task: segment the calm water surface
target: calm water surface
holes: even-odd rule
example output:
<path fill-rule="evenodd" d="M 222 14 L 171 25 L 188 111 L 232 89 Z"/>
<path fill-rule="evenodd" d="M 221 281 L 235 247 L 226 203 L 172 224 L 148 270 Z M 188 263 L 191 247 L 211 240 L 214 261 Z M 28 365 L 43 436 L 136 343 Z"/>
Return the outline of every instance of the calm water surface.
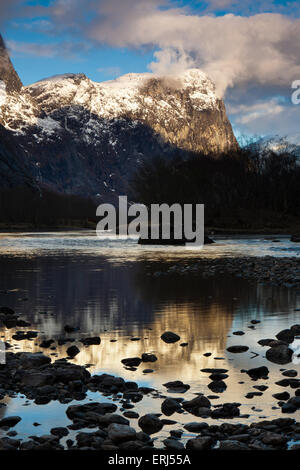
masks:
<path fill-rule="evenodd" d="M 221 367 L 228 369 L 227 389 L 213 404 L 237 401 L 242 404 L 240 412 L 251 414 L 249 419 L 235 419 L 234 422 L 248 422 L 282 416 L 280 409 L 271 409 L 278 404 L 271 394 L 285 390 L 273 384 L 281 377 L 280 367 L 267 362 L 264 357 L 265 349 L 257 344 L 258 339 L 273 337 L 282 329 L 300 322 L 300 291 L 253 283 L 229 276 L 217 276 L 209 279 L 193 274 L 182 276 L 175 274 L 153 278 L 152 273 L 179 263 L 186 264 L 200 257 L 241 256 L 245 255 L 264 256 L 300 256 L 300 247 L 281 237 L 278 244 L 260 237 L 237 239 L 218 239 L 216 244 L 199 251 L 180 247 L 162 248 L 137 246 L 136 240 L 98 239 L 93 232 L 69 232 L 65 233 L 48 233 L 0 234 L 0 305 L 10 306 L 32 323 L 30 329 L 37 329 L 40 333 L 37 341 L 12 341 L 15 330 L 1 329 L 1 337 L 15 346 L 15 350 L 40 351 L 39 344 L 41 340 L 65 336 L 64 325 L 70 324 L 80 328 L 79 332 L 69 335 L 78 339 L 84 336 L 101 335 L 101 345 L 84 347 L 78 342 L 81 352 L 73 361 L 79 364 L 92 364 L 89 370 L 93 373 L 108 372 L 156 389 L 165 396 L 169 396 L 163 384 L 170 380 L 180 380 L 192 386 L 183 398 L 192 398 L 198 391 L 210 396 L 208 375 L 199 371 L 203 368 Z M 38 434 L 48 434 L 52 427 L 71 424 L 64 412 L 68 406 L 55 402 L 45 405 L 35 405 L 21 396 L 4 400 L 7 406 L 0 409 L 0 416 L 19 415 L 23 420 L 14 428 L 21 439 Z M 270 369 L 270 379 L 258 382 L 270 386 L 263 396 L 252 399 L 245 398 L 246 393 L 252 391 L 255 384 L 240 370 L 264 364 Z M 145 352 L 155 352 L 158 362 L 143 364 L 135 371 L 126 370 L 120 362 L 125 357 L 139 356 Z M 158 443 L 168 435 L 171 429 L 182 428 L 183 424 L 201 419 L 188 414 L 175 414 L 170 418 L 177 421 L 177 425 L 165 426 L 159 435 L 154 435 Z M 162 399 L 149 396 L 136 405 L 136 410 L 142 414 L 146 412 L 159 412 Z M 165 344 L 159 337 L 166 330 L 175 331 L 188 346 L 184 348 L 178 344 Z M 242 354 L 230 354 L 225 350 L 231 344 L 246 344 L 250 350 Z M 68 345 L 60 346 L 55 351 L 45 350 L 55 359 L 65 357 Z M 100 393 L 90 393 L 87 400 L 108 401 Z M 251 319 L 262 320 L 254 329 L 249 328 Z M 297 354 L 293 363 L 285 367 L 299 369 Z M 236 330 L 246 331 L 244 336 L 231 335 Z M 146 375 L 143 370 L 151 367 L 155 372 Z M 209 358 L 202 355 L 207 352 L 213 353 Z M 40 427 L 33 427 L 34 422 L 42 423 Z M 132 426 L 137 426 L 136 420 L 131 420 Z M 141 341 L 130 341 L 137 336 Z M 296 340 L 295 349 L 300 348 Z M 184 438 L 192 435 L 186 432 Z"/>

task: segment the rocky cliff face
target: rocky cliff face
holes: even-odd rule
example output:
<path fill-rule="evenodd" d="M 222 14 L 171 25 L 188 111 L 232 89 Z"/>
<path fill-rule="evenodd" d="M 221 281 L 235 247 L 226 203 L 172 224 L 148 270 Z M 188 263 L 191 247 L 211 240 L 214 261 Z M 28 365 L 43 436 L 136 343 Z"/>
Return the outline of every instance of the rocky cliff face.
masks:
<path fill-rule="evenodd" d="M 8 53 L 3 39 L 0 34 L 0 90 L 2 81 L 2 89 L 9 93 L 16 92 L 20 92 L 22 87 L 22 83 L 11 62 Z"/>
<path fill-rule="evenodd" d="M 213 83 L 200 71 L 195 68 L 173 78 L 155 77 L 151 74 L 129 74 L 112 81 L 95 83 L 82 74 L 68 74 L 43 80 L 27 87 L 20 88 L 19 81 L 4 53 L 5 70 L 0 77 L 5 85 L 0 93 L 0 123 L 13 133 L 17 142 L 23 149 L 31 166 L 31 173 L 38 182 L 56 191 L 84 195 L 106 200 L 128 191 L 128 181 L 143 159 L 162 154 L 167 158 L 190 151 L 201 151 L 207 153 L 213 151 L 229 151 L 238 147 L 228 120 L 223 102 L 216 96 Z"/>

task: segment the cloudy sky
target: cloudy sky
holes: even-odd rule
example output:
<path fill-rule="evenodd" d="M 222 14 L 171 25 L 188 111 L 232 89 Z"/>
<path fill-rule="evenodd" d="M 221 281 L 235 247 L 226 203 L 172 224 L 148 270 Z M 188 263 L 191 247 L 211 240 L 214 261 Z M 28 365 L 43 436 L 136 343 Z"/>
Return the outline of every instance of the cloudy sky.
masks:
<path fill-rule="evenodd" d="M 215 81 L 219 95 L 224 97 L 230 119 L 237 135 L 271 135 L 290 136 L 300 141 L 300 107 L 291 103 L 292 83 L 300 78 L 300 1 L 280 0 L 109 0 L 0 0 L 0 27 L 11 53 L 14 64 L 24 84 L 28 84 L 51 75 L 69 72 L 82 72 L 95 81 L 107 80 L 129 72 L 175 73 L 191 67 L 201 68 Z"/>

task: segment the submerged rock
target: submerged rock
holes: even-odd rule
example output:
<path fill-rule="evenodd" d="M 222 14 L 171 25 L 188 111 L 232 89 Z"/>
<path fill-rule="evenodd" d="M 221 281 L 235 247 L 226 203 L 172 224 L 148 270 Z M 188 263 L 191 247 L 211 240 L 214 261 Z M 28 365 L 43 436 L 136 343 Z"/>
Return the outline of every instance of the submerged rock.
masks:
<path fill-rule="evenodd" d="M 247 371 L 245 372 L 253 379 L 265 379 L 267 378 L 269 373 L 269 369 L 265 366 L 263 366 L 259 367 L 250 369 Z"/>
<path fill-rule="evenodd" d="M 167 416 L 171 416 L 174 413 L 180 410 L 181 410 L 181 406 L 179 402 L 177 400 L 169 398 L 167 398 L 162 402 L 161 407 L 161 412 Z"/>
<path fill-rule="evenodd" d="M 174 343 L 180 340 L 180 336 L 170 331 L 166 331 L 161 335 L 161 339 L 166 343 Z"/>
<path fill-rule="evenodd" d="M 80 352 L 79 348 L 77 346 L 73 345 L 74 346 L 70 346 L 67 350 L 67 352 L 68 356 L 72 358 L 79 354 Z"/>
<path fill-rule="evenodd" d="M 3 427 L 9 427 L 7 428 L 13 427 L 21 421 L 21 417 L 17 416 L 12 416 L 10 417 L 6 417 L 0 420 L 0 428 Z"/>
<path fill-rule="evenodd" d="M 86 346 L 93 345 L 100 345 L 101 341 L 101 338 L 97 336 L 93 337 L 82 338 L 80 341 Z"/>
<path fill-rule="evenodd" d="M 141 357 L 143 362 L 153 362 L 157 361 L 157 358 L 155 354 L 147 353 L 143 353 Z"/>
<path fill-rule="evenodd" d="M 245 352 L 249 350 L 249 347 L 242 345 L 235 345 L 227 348 L 227 351 L 233 353 L 241 353 Z"/>
<path fill-rule="evenodd" d="M 178 381 L 172 381 L 164 384 L 162 385 L 168 389 L 168 392 L 175 393 L 185 393 L 191 387 L 187 384 L 182 383 L 184 382 Z"/>
<path fill-rule="evenodd" d="M 121 360 L 122 363 L 126 366 L 132 367 L 136 367 L 139 366 L 142 361 L 142 359 L 138 357 L 134 357 L 132 358 L 126 358 Z"/>

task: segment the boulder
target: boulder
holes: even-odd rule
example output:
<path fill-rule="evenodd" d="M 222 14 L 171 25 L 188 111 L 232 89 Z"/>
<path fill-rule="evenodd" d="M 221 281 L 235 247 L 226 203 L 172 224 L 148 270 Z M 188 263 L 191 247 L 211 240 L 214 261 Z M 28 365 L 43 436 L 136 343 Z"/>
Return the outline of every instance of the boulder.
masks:
<path fill-rule="evenodd" d="M 293 352 L 287 345 L 278 345 L 280 346 L 272 347 L 266 351 L 266 358 L 271 362 L 278 364 L 286 364 L 290 362 L 291 362 L 292 358 Z"/>
<path fill-rule="evenodd" d="M 180 336 L 177 335 L 177 334 L 170 331 L 166 331 L 161 335 L 161 339 L 166 343 L 174 343 L 180 340 Z"/>
<path fill-rule="evenodd" d="M 290 329 L 286 329 L 281 331 L 276 335 L 276 337 L 277 339 L 286 343 L 292 343 L 294 340 L 295 333 Z"/>
<path fill-rule="evenodd" d="M 108 426 L 108 438 L 112 440 L 114 442 L 119 442 L 130 441 L 136 439 L 136 430 L 131 427 L 127 425 L 113 423 Z"/>
<path fill-rule="evenodd" d="M 150 435 L 158 432 L 162 429 L 163 425 L 163 424 L 156 414 L 146 414 L 139 419 L 138 424 L 142 431 Z"/>

